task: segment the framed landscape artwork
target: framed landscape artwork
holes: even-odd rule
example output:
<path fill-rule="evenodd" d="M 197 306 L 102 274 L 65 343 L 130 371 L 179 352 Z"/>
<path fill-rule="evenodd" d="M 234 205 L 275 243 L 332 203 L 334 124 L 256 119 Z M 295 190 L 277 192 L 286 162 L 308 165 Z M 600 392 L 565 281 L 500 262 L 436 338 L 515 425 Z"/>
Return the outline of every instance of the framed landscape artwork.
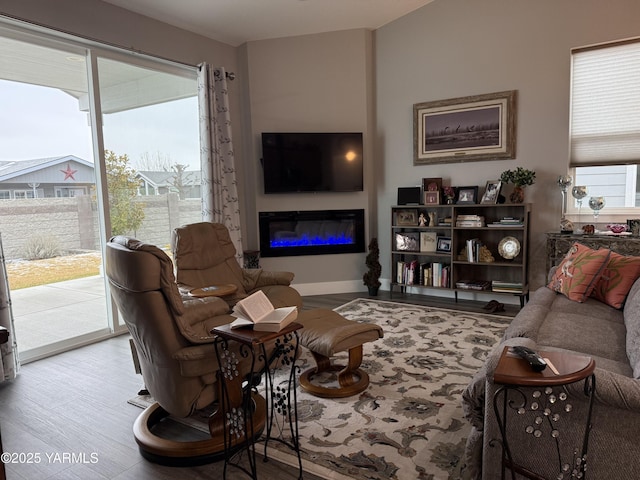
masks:
<path fill-rule="evenodd" d="M 516 146 L 516 90 L 488 94 L 414 104 L 414 165 L 504 159 L 515 158 Z"/>

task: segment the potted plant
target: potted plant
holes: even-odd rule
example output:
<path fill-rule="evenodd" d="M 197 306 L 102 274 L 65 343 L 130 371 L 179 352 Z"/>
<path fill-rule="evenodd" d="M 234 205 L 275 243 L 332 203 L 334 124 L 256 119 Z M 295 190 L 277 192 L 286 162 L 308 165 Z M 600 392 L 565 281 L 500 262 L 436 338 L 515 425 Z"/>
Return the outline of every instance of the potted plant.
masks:
<path fill-rule="evenodd" d="M 363 283 L 368 287 L 369 295 L 372 296 L 377 296 L 379 288 L 381 284 L 379 280 L 381 273 L 381 266 L 379 262 L 379 247 L 377 238 L 373 237 L 368 246 L 368 250 L 369 252 L 366 257 L 365 263 L 369 270 L 363 275 Z"/>
<path fill-rule="evenodd" d="M 505 183 L 514 183 L 514 189 L 510 197 L 511 203 L 522 203 L 524 200 L 524 187 L 535 183 L 535 179 L 536 175 L 534 171 L 518 167 L 514 170 L 507 170 L 501 173 L 500 180 Z"/>

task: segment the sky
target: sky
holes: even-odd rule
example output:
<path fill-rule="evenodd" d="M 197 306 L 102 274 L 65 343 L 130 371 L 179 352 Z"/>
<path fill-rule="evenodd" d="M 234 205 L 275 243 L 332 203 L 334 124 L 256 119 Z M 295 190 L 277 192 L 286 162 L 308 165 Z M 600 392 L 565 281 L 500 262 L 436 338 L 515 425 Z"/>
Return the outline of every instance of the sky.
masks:
<path fill-rule="evenodd" d="M 76 99 L 60 90 L 8 81 L 0 80 L 0 160 L 20 160 L 71 155 L 93 162 L 91 135 L 88 113 L 79 111 L 78 103 Z M 104 116 L 105 149 L 113 150 L 118 155 L 127 154 L 134 168 L 140 169 L 138 162 L 144 156 L 169 158 L 172 164 L 179 163 L 189 165 L 189 170 L 199 169 L 198 114 L 197 98 L 185 99 Z"/>

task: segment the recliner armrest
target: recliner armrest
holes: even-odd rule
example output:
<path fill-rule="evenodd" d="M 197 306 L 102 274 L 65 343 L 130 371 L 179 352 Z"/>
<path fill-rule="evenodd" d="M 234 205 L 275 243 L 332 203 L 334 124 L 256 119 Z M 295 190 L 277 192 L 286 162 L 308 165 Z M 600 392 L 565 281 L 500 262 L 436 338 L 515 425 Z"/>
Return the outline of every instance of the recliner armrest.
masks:
<path fill-rule="evenodd" d="M 215 336 L 209 332 L 215 326 L 228 323 L 232 317 L 227 315 L 230 311 L 229 305 L 222 299 L 218 297 L 206 297 L 198 298 L 192 297 L 184 302 L 185 312 L 181 315 L 176 315 L 175 318 L 176 323 L 182 335 L 191 342 L 196 344 L 209 343 L 213 342 Z"/>
<path fill-rule="evenodd" d="M 243 287 L 248 291 L 265 286 L 272 285 L 282 285 L 289 286 L 295 276 L 292 272 L 276 271 L 265 271 L 261 269 L 242 269 L 243 279 Z"/>

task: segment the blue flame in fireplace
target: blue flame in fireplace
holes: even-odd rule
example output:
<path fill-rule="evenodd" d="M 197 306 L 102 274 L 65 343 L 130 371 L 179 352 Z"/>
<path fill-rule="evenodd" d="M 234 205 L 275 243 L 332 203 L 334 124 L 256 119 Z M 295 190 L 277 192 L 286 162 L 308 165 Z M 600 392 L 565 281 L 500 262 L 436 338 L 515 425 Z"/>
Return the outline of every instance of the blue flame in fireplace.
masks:
<path fill-rule="evenodd" d="M 342 235 L 324 237 L 316 236 L 302 235 L 299 237 L 287 237 L 269 240 L 271 248 L 291 247 L 321 246 L 330 245 L 349 245 L 354 244 L 354 240 L 352 236 Z"/>

